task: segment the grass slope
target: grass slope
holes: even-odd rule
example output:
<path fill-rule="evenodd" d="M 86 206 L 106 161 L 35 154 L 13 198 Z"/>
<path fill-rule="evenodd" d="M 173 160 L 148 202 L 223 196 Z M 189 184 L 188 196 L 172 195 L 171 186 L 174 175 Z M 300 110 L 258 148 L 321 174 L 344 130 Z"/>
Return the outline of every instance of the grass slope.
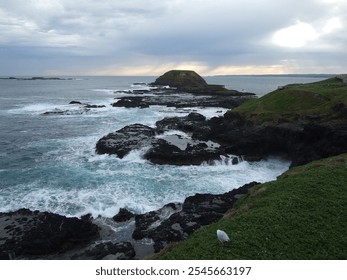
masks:
<path fill-rule="evenodd" d="M 257 123 L 270 122 L 288 122 L 318 120 L 321 122 L 341 122 L 341 111 L 346 110 L 347 104 L 347 85 L 343 83 L 340 79 L 332 78 L 327 80 L 306 84 L 298 84 L 288 85 L 281 89 L 276 90 L 258 99 L 248 101 L 232 111 L 245 115 L 246 119 Z"/>
<path fill-rule="evenodd" d="M 291 169 L 274 181 L 255 186 L 248 195 L 240 199 L 227 215 L 217 223 L 204 227 L 196 232 L 185 241 L 166 250 L 167 251 L 156 258 L 165 259 L 347 259 L 347 153 L 338 156 L 318 161 Z M 223 245 L 216 238 L 216 229 L 221 229 L 227 232 L 232 241 Z"/>

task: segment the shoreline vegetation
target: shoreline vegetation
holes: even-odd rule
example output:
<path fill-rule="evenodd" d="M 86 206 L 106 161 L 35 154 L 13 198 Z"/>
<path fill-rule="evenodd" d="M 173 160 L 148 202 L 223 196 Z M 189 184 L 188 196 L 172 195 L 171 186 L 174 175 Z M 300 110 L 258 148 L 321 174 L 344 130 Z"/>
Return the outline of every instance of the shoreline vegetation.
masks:
<path fill-rule="evenodd" d="M 292 160 L 291 168 L 275 181 L 262 184 L 254 183 L 221 195 L 199 194 L 188 198 L 181 204 L 169 204 L 158 210 L 139 215 L 123 209 L 113 218 L 113 222 L 133 224 L 128 241 L 114 243 L 101 241 L 109 237 L 98 221 L 87 215 L 79 219 L 24 209 L 9 213 L 0 213 L 0 259 L 141 259 L 145 258 L 160 259 L 346 259 L 347 203 L 347 93 L 346 76 L 342 75 L 318 82 L 307 84 L 286 85 L 260 98 L 255 98 L 250 94 L 227 90 L 221 85 L 208 85 L 196 72 L 176 70 L 163 74 L 152 85 L 169 86 L 179 91 L 216 96 L 221 95 L 243 100 L 221 117 L 207 120 L 197 113 L 182 118 L 166 119 L 157 122 L 157 131 L 138 131 L 139 125 L 126 127 L 115 133 L 130 133 L 146 144 L 151 143 L 153 135 L 167 129 L 176 129 L 191 133 L 195 144 L 187 145 L 186 151 L 180 151 L 164 139 L 157 140 L 150 151 L 155 163 L 168 164 L 163 160 L 171 154 L 185 154 L 178 162 L 182 165 L 194 155 L 203 160 L 209 147 L 206 143 L 214 140 L 219 146 L 213 150 L 213 158 L 226 154 L 242 155 L 248 160 L 260 160 L 272 155 L 282 155 Z M 115 148 L 112 132 L 110 138 L 102 138 L 104 146 L 98 149 L 107 148 L 106 153 L 117 155 L 142 145 L 136 138 L 130 146 L 123 142 Z M 232 241 L 221 246 L 216 236 L 216 229 L 223 229 Z M 140 246 L 142 240 L 153 240 L 146 245 Z"/>

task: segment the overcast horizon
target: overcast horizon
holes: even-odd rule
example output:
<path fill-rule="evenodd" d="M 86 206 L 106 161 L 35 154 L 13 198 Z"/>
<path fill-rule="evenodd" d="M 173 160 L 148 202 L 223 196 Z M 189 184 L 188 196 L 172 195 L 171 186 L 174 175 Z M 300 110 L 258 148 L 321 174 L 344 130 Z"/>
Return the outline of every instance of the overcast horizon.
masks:
<path fill-rule="evenodd" d="M 79 0 L 72 1 L 62 0 L 0 0 L 0 76 L 45 76 L 49 75 L 66 76 L 156 76 L 172 69 L 188 69 L 196 71 L 203 76 L 226 75 L 303 74 L 334 74 L 347 73 L 347 0 L 261 0 L 212 0 L 131 0 L 105 1 Z"/>

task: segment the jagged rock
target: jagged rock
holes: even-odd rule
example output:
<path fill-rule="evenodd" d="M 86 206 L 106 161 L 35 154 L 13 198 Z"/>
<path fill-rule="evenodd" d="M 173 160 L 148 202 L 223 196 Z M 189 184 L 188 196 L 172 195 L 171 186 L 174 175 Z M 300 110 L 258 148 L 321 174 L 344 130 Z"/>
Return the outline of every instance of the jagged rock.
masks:
<path fill-rule="evenodd" d="M 113 133 L 108 134 L 99 140 L 96 145 L 96 152 L 99 154 L 116 154 L 119 158 L 123 158 L 126 155 L 132 150 L 139 149 L 145 146 L 150 145 L 154 138 L 155 133 L 155 129 L 141 124 L 134 124 L 125 127 Z"/>
<path fill-rule="evenodd" d="M 243 155 L 246 160 L 253 159 L 259 160 L 267 157 L 271 155 L 281 155 L 289 158 L 292 162 L 292 166 L 304 164 L 314 160 L 339 154 L 347 151 L 347 141 L 345 141 L 347 134 L 347 125 L 327 126 L 321 125 L 314 121 L 307 123 L 287 123 L 279 124 L 271 123 L 255 124 L 248 122 L 236 113 L 227 113 L 224 117 L 214 118 L 209 121 L 210 130 L 208 135 L 203 136 L 206 138 L 224 144 L 225 152 L 230 154 Z"/>
<path fill-rule="evenodd" d="M 83 103 L 79 101 L 74 101 L 76 100 L 69 102 L 69 105 L 79 105 L 77 109 L 72 109 L 64 110 L 57 108 L 55 110 L 42 113 L 42 115 L 50 116 L 59 115 L 79 115 L 87 113 L 92 109 L 103 108 L 107 106 L 103 105 L 92 105 L 87 103 Z"/>
<path fill-rule="evenodd" d="M 192 94 L 170 95 L 166 92 L 165 93 L 145 96 L 132 96 L 120 97 L 116 99 L 118 100 L 111 105 L 114 107 L 137 108 L 147 108 L 150 106 L 156 105 L 163 106 L 179 108 L 196 107 L 211 107 L 232 109 L 240 105 L 250 99 L 245 97 L 233 96 L 229 96 L 217 95 L 213 96 L 207 95 L 199 96 L 197 97 Z"/>
<path fill-rule="evenodd" d="M 156 125 L 158 132 L 162 132 L 170 130 L 179 130 L 187 133 L 191 133 L 193 139 L 205 140 L 206 139 L 205 135 L 209 135 L 211 130 L 209 125 L 204 116 L 198 113 L 191 113 L 187 116 L 183 117 L 179 117 L 165 118 L 161 120 L 156 122 Z"/>
<path fill-rule="evenodd" d="M 88 108 L 81 108 L 77 109 L 71 110 L 66 110 L 56 109 L 52 111 L 48 111 L 43 113 L 42 115 L 48 116 L 61 115 L 80 115 L 88 113 L 91 110 Z"/>
<path fill-rule="evenodd" d="M 114 221 L 118 222 L 122 222 L 127 221 L 134 217 L 135 215 L 135 214 L 124 208 L 122 208 L 118 211 L 120 212 L 112 218 Z"/>
<path fill-rule="evenodd" d="M 219 160 L 224 151 L 218 147 L 208 146 L 206 142 L 197 141 L 184 139 L 185 140 L 180 139 L 177 135 L 173 135 L 169 138 L 172 141 L 172 137 L 176 137 L 174 141 L 169 143 L 166 139 L 158 139 L 152 146 L 144 155 L 145 159 L 149 160 L 153 163 L 158 164 L 187 165 L 198 165 L 204 162 L 210 162 L 215 160 Z M 185 148 L 177 147 L 177 141 L 183 142 L 185 144 Z"/>
<path fill-rule="evenodd" d="M 117 107 L 134 108 L 147 108 L 151 105 L 153 105 L 152 103 L 143 101 L 143 97 L 124 97 L 122 98 L 121 98 L 116 102 L 112 104 L 113 107 Z"/>
<path fill-rule="evenodd" d="M 17 211 L 8 213 L 0 213 L 0 254 L 2 258 L 12 256 L 19 257 L 29 255 L 40 255 L 51 254 L 56 252 L 60 252 L 71 249 L 75 246 L 81 244 L 86 243 L 94 239 L 98 236 L 98 227 L 89 221 L 83 220 L 76 218 L 69 218 L 56 214 L 46 212 L 32 211 L 26 209 L 22 209 Z"/>
<path fill-rule="evenodd" d="M 212 195 L 214 194 L 197 194 L 193 196 L 187 197 L 181 207 L 177 210 L 168 212 L 170 215 L 165 219 L 160 219 L 163 209 L 168 209 L 166 205 L 161 209 L 140 215 L 136 215 L 135 220 L 136 220 L 135 229 L 132 237 L 137 240 L 145 238 L 153 239 L 155 252 L 157 252 L 164 248 L 169 243 L 186 239 L 190 235 L 202 226 L 215 222 L 221 218 L 232 207 L 234 203 L 242 194 L 246 194 L 250 188 L 260 183 L 253 182 L 223 194 Z"/>
<path fill-rule="evenodd" d="M 150 231 L 156 226 L 157 226 L 163 221 L 169 217 L 174 213 L 180 210 L 181 208 L 181 204 L 177 203 L 170 203 L 155 211 L 151 211 L 143 214 L 139 214 L 135 216 L 135 229 L 132 236 L 135 240 L 140 240 L 145 238 L 149 236 L 148 233 Z"/>
<path fill-rule="evenodd" d="M 109 134 L 100 139 L 96 145 L 96 152 L 100 154 L 115 154 L 121 159 L 131 151 L 136 149 L 140 149 L 144 147 L 150 147 L 144 154 L 144 158 L 156 164 L 189 165 L 198 165 L 202 163 L 220 159 L 220 156 L 225 154 L 223 149 L 217 144 L 210 141 L 207 142 L 202 140 L 192 139 L 188 137 L 177 135 L 157 135 L 171 129 L 179 129 L 183 131 L 188 131 L 204 133 L 208 132 L 208 127 L 204 126 L 205 121 L 205 117 L 197 113 L 193 113 L 186 117 L 165 119 L 161 122 L 157 122 L 158 128 L 156 129 L 139 124 L 130 125 L 123 128 L 114 133 Z"/>
<path fill-rule="evenodd" d="M 100 108 L 104 108 L 107 106 L 103 105 L 96 105 L 87 104 L 86 103 L 85 108 L 93 109 Z"/>

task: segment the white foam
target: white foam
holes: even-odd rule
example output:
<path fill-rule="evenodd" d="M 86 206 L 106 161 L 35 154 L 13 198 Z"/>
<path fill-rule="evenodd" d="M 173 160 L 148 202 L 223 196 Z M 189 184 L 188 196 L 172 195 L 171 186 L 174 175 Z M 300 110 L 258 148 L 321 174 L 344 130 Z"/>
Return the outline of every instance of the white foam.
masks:
<path fill-rule="evenodd" d="M 188 196 L 198 193 L 222 193 L 252 181 L 258 181 L 263 182 L 273 180 L 288 168 L 289 163 L 276 159 L 255 163 L 241 162 L 234 166 L 229 158 L 209 164 L 205 164 L 198 166 L 184 166 L 154 165 L 143 159 L 143 155 L 148 147 L 138 150 L 134 150 L 121 160 L 114 155 L 96 155 L 95 150 L 95 145 L 100 138 L 127 125 L 139 123 L 153 127 L 157 121 L 166 117 L 184 116 L 196 111 L 203 114 L 208 118 L 224 114 L 227 109 L 219 108 L 168 108 L 164 106 L 152 106 L 146 109 L 132 108 L 114 108 L 109 105 L 116 96 L 113 89 L 96 89 L 104 95 L 106 99 L 98 100 L 98 104 L 104 104 L 108 107 L 89 110 L 89 114 L 68 116 L 57 116 L 52 123 L 73 131 L 80 129 L 78 136 L 64 136 L 60 138 L 54 134 L 52 138 L 44 137 L 38 141 L 28 144 L 27 149 L 31 148 L 39 152 L 35 160 L 35 165 L 30 166 L 28 170 L 21 168 L 21 182 L 14 183 L 3 190 L 0 199 L 0 212 L 13 210 L 24 207 L 34 210 L 49 211 L 70 216 L 78 216 L 89 213 L 95 217 L 99 215 L 110 217 L 118 213 L 119 209 L 124 207 L 136 212 L 141 213 L 157 209 L 170 202 L 181 202 Z M 37 104 L 27 104 L 19 108 L 10 111 L 16 114 L 40 114 L 47 111 L 79 108 L 79 105 L 59 105 L 46 102 L 41 102 Z M 186 137 L 190 135 L 179 131 L 168 131 L 163 135 L 172 135 L 176 134 Z M 74 121 L 83 128 L 73 126 L 66 128 L 70 121 Z M 24 127 L 28 131 L 35 131 L 30 127 Z M 56 127 L 46 128 L 55 132 Z M 60 104 L 66 100 L 59 100 Z M 2 176 L 8 172 L 2 172 Z"/>
<path fill-rule="evenodd" d="M 182 202 L 188 196 L 198 193 L 221 193 L 229 191 L 251 181 L 263 182 L 273 180 L 288 168 L 289 163 L 278 159 L 271 159 L 253 163 L 244 161 L 236 165 L 224 164 L 222 162 L 218 165 L 184 166 L 161 166 L 153 165 L 143 161 L 139 161 L 135 151 L 133 160 L 128 159 L 122 160 L 109 156 L 106 162 L 102 161 L 76 165 L 76 161 L 67 165 L 63 162 L 55 164 L 60 171 L 57 175 L 54 169 L 45 171 L 46 176 L 50 174 L 49 179 L 39 178 L 28 185 L 24 184 L 13 186 L 9 191 L 0 198 L 1 211 L 7 211 L 24 207 L 34 210 L 49 211 L 69 216 L 79 216 L 90 212 L 94 217 L 101 215 L 105 217 L 111 217 L 119 212 L 119 208 L 127 208 L 138 213 L 155 210 L 170 202 Z M 75 183 L 64 186 L 63 181 L 68 182 L 70 178 L 74 178 Z M 62 179 L 61 175 L 67 177 Z"/>
<path fill-rule="evenodd" d="M 37 104 L 32 104 L 17 108 L 8 110 L 7 112 L 11 114 L 17 114 L 36 113 L 43 113 L 49 111 L 53 111 L 61 107 L 56 105 L 58 104 L 46 103 L 39 103 Z"/>

